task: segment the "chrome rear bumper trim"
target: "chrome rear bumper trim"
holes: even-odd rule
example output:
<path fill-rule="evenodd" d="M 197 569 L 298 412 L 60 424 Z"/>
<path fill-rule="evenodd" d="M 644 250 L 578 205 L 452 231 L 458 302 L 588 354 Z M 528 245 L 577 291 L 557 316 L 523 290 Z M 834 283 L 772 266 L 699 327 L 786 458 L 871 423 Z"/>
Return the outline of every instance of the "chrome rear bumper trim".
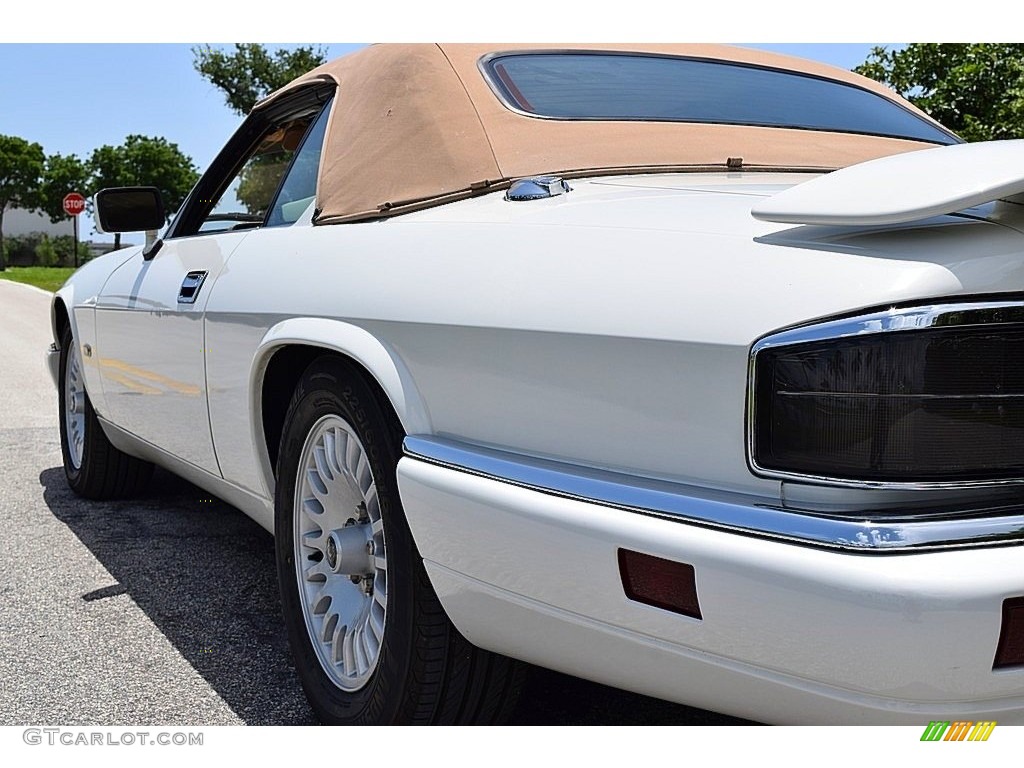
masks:
<path fill-rule="evenodd" d="M 783 509 L 778 502 L 671 482 L 655 480 L 527 456 L 433 436 L 410 435 L 403 445 L 406 457 L 555 496 L 737 533 L 803 545 L 869 554 L 1017 544 L 1024 542 L 1024 505 L 964 509 L 931 517 L 915 509 L 912 518 L 888 514 L 828 516 Z"/>

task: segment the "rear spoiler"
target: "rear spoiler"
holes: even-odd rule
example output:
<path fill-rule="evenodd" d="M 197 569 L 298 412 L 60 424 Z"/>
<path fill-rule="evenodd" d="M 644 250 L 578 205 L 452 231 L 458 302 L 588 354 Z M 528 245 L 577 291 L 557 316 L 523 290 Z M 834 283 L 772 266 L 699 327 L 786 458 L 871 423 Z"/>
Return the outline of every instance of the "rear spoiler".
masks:
<path fill-rule="evenodd" d="M 790 188 L 760 202 L 753 207 L 752 214 L 757 219 L 772 222 L 815 225 L 868 226 L 904 223 L 955 212 L 997 200 L 1024 204 L 1024 139 L 945 146 L 884 157 L 844 168 Z"/>

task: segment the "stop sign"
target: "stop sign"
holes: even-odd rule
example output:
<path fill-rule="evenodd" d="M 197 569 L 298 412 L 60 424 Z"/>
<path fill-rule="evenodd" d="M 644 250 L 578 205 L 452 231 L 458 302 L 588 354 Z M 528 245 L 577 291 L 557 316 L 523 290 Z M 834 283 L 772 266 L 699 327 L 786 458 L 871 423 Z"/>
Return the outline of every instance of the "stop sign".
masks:
<path fill-rule="evenodd" d="M 86 200 L 82 195 L 76 192 L 72 192 L 63 197 L 63 209 L 66 214 L 70 216 L 77 216 L 84 211 Z"/>

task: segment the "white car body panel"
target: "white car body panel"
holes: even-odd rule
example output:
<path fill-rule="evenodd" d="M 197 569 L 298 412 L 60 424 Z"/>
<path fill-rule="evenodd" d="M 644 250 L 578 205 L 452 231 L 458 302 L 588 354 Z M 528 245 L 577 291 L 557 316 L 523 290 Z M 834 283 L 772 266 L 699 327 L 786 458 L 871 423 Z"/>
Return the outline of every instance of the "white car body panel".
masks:
<path fill-rule="evenodd" d="M 126 248 L 105 254 L 85 264 L 55 293 L 67 311 L 73 337 L 83 346 L 95 346 L 96 340 L 95 316 L 94 307 L 103 285 L 118 266 L 142 249 Z M 83 356 L 83 370 L 92 403 L 97 413 L 102 415 L 107 412 L 102 384 L 95 358 L 91 356 Z M 55 301 L 51 311 L 51 324 L 54 338 L 59 344 L 60 338 L 58 331 Z"/>
<path fill-rule="evenodd" d="M 131 433 L 208 472 L 220 474 L 211 440 L 205 366 L 208 354 L 203 316 L 209 294 L 207 282 L 212 286 L 231 254 L 249 233 L 241 232 L 180 239 L 165 243 L 156 258 L 146 261 L 141 252 L 122 263 L 106 282 L 95 306 L 98 342 L 95 354 L 106 399 L 107 419 Z M 179 303 L 178 295 L 187 272 L 207 271 L 206 281 L 193 303 Z"/>
<path fill-rule="evenodd" d="M 247 237 L 209 291 L 206 326 L 213 430 L 227 478 L 266 493 L 266 467 L 248 453 L 259 428 L 244 392 L 260 363 L 260 349 L 271 345 L 270 328 L 300 315 L 338 321 L 337 335 L 316 333 L 309 341 L 363 360 L 406 420 L 408 397 L 419 404 L 405 425 L 410 434 L 435 433 L 527 453 L 777 498 L 780 484 L 751 475 L 743 458 L 743 410 L 749 347 L 762 335 L 785 326 L 874 304 L 1024 287 L 1024 238 L 1015 231 L 983 221 L 949 217 L 894 229 L 789 228 L 755 223 L 749 216 L 750 202 L 773 188 L 765 175 L 749 174 L 752 191 L 719 175 L 650 177 L 639 185 L 580 181 L 566 198 L 514 205 L 497 194 L 380 223 L 264 230 Z M 366 334 L 377 340 L 374 361 L 356 339 Z M 615 435 L 645 434 L 645 440 L 622 443 Z M 333 290 L 311 292 L 310 275 Z M 509 256 L 497 257 L 477 245 L 483 242 Z M 965 260 L 960 243 L 969 244 L 973 259 Z M 707 290 L 710 285 L 728 286 L 728 293 Z M 430 241 L 430 253 L 416 247 Z"/>
<path fill-rule="evenodd" d="M 754 206 L 752 213 L 756 218 L 774 222 L 863 226 L 902 223 L 955 212 L 995 200 L 1024 195 L 1024 139 L 956 145 L 885 157 L 844 168 L 806 184 L 794 187 Z"/>
<path fill-rule="evenodd" d="M 393 404 L 405 430 L 411 433 L 431 433 L 426 407 L 402 361 L 377 338 L 355 325 L 323 318 L 293 318 L 276 322 L 266 331 L 262 323 L 274 323 L 274 315 L 265 316 L 261 322 L 252 322 L 260 316 L 237 314 L 225 309 L 234 299 L 244 306 L 246 296 L 261 289 L 250 281 L 234 282 L 230 276 L 219 284 L 217 298 L 219 310 L 207 316 L 207 338 L 211 349 L 224 350 L 218 355 L 208 357 L 208 379 L 210 383 L 211 425 L 224 478 L 272 498 L 274 488 L 273 469 L 266 460 L 266 452 L 258 449 L 266 440 L 258 414 L 262 414 L 261 390 L 266 364 L 278 349 L 291 345 L 315 346 L 344 354 L 372 372 Z M 245 316 L 250 322 L 240 322 Z"/>

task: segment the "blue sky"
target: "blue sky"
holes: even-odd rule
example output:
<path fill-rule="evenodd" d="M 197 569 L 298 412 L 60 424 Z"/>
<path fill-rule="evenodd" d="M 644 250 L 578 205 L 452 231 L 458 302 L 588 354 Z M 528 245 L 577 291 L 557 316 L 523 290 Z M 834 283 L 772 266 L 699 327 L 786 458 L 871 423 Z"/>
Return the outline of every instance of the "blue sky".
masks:
<path fill-rule="evenodd" d="M 47 154 L 59 153 L 87 157 L 98 145 L 118 145 L 130 134 L 162 136 L 175 143 L 203 171 L 242 119 L 225 106 L 222 94 L 193 70 L 191 45 L 175 43 L 131 44 L 127 43 L 37 44 L 0 43 L 0 86 L 0 134 L 15 135 L 40 143 Z M 814 59 L 848 69 L 864 61 L 873 44 L 751 44 L 747 45 Z M 331 59 L 359 48 L 361 44 L 324 44 Z M 106 239 L 92 234 L 92 222 L 82 218 L 82 239 Z M 266 43 L 272 49 L 281 46 Z"/>

